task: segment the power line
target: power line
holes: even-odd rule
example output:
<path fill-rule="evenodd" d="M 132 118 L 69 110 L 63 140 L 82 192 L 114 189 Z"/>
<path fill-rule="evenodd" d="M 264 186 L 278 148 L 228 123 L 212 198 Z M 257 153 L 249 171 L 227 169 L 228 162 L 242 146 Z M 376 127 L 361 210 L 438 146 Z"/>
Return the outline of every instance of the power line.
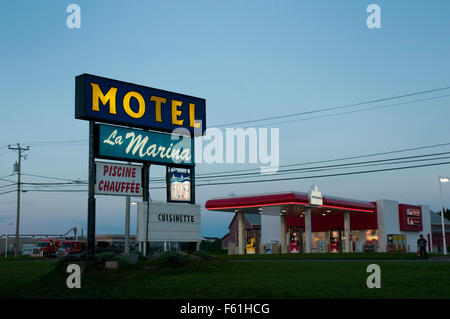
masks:
<path fill-rule="evenodd" d="M 11 186 L 15 186 L 16 184 L 17 183 L 13 183 L 11 184 L 0 186 L 0 188 L 10 187 Z"/>
<path fill-rule="evenodd" d="M 321 171 L 339 168 L 348 168 L 349 166 L 360 167 L 374 166 L 373 163 L 379 163 L 386 162 L 387 165 L 392 165 L 406 162 L 391 162 L 407 159 L 435 156 L 449 154 L 450 152 L 441 152 L 439 153 L 425 154 L 392 158 L 339 164 L 290 169 L 282 169 L 277 172 L 277 175 L 281 175 L 289 173 L 312 171 Z M 284 167 L 303 166 L 307 164 L 316 164 L 335 161 L 339 161 L 347 159 L 352 159 L 396 153 L 424 149 L 450 145 L 450 143 L 443 143 L 439 144 L 418 147 L 370 154 L 320 161 L 300 163 L 284 165 L 280 165 L 280 167 Z M 206 179 L 229 179 L 233 177 L 239 178 L 248 177 L 251 175 L 265 176 L 259 173 L 259 169 L 249 169 L 247 170 L 214 172 L 212 173 L 200 174 L 195 177 L 199 180 Z M 77 186 L 81 186 L 86 185 L 86 181 L 70 179 L 66 178 L 33 174 L 24 174 L 21 175 L 67 181 L 67 183 L 53 183 L 37 182 L 33 183 L 27 182 L 23 182 L 22 185 L 27 185 L 33 187 L 54 187 Z M 165 182 L 165 178 L 163 178 L 150 180 L 154 183 Z M 428 161 L 433 160 L 444 159 L 445 157 L 426 159 Z M 0 179 L 7 182 L 14 183 L 12 180 Z M 415 160 L 413 161 L 405 161 L 408 162 L 417 162 L 420 160 Z M 244 171 L 248 173 L 236 173 Z M 373 164 L 371 165 L 362 165 L 364 164 Z M 258 172 L 253 172 L 254 170 L 258 170 Z M 10 174 L 10 176 L 15 174 Z"/>
<path fill-rule="evenodd" d="M 29 182 L 23 182 L 20 184 L 25 185 L 45 185 L 50 186 L 67 185 L 80 185 L 87 184 L 87 182 L 68 182 L 56 183 L 58 182 L 51 183 L 47 183 Z"/>
<path fill-rule="evenodd" d="M 26 192 L 87 192 L 88 190 L 71 190 L 57 189 L 51 190 L 43 189 L 45 190 L 36 189 L 32 190 L 28 189 L 29 190 L 23 190 Z"/>
<path fill-rule="evenodd" d="M 30 174 L 26 173 L 22 173 L 22 175 L 34 177 L 38 177 L 47 179 L 60 180 L 74 182 L 76 183 L 85 182 L 87 183 L 87 181 L 72 179 L 57 177 L 48 176 L 42 175 Z"/>
<path fill-rule="evenodd" d="M 198 184 L 195 186 L 212 186 L 216 185 L 239 184 L 249 183 L 270 182 L 296 180 L 304 179 L 319 178 L 330 177 L 352 175 L 363 174 L 376 172 L 380 172 L 400 170 L 426 167 L 435 166 L 446 165 L 450 164 L 450 162 L 442 162 L 440 163 L 436 163 L 417 165 L 401 167 L 372 170 L 369 170 L 353 172 L 339 173 L 334 174 L 318 175 L 312 176 L 292 177 L 276 179 L 255 180 L 245 181 L 224 182 L 214 183 Z"/>
<path fill-rule="evenodd" d="M 446 142 L 448 143 L 443 143 L 416 147 L 390 151 L 380 152 L 354 156 L 350 156 L 326 160 L 314 161 L 297 163 L 281 165 L 280 164 L 279 168 L 283 168 L 290 167 L 324 163 L 335 162 L 346 160 L 357 159 L 392 154 L 407 152 L 440 147 L 446 146 L 450 146 L 450 142 Z M 260 174 L 260 168 L 255 168 L 251 169 L 232 170 L 213 172 L 206 173 L 200 174 L 196 174 L 196 179 L 201 178 L 213 176 L 217 176 L 221 174 L 244 172 L 255 172 L 255 174 Z M 156 177 L 149 181 L 153 182 L 165 181 L 165 177 Z M 439 152 L 435 154 L 440 154 Z"/>
<path fill-rule="evenodd" d="M 402 98 L 418 95 L 431 93 L 450 89 L 450 87 L 444 87 L 416 92 L 406 94 L 372 100 L 350 104 L 335 106 L 314 110 L 283 115 L 244 121 L 230 123 L 220 124 L 213 126 L 217 128 L 241 124 L 252 123 L 271 120 L 310 114 L 328 111 L 332 110 L 341 109 L 369 104 Z M 408 104 L 417 102 L 449 97 L 450 95 L 442 95 L 433 97 L 409 101 L 384 106 L 380 106 L 364 109 L 326 115 L 282 122 L 270 123 L 263 125 L 272 125 L 288 123 L 295 121 L 313 119 L 359 112 L 370 110 L 385 108 L 393 106 Z M 70 146 L 71 145 L 86 145 L 89 141 L 86 139 L 72 139 L 74 140 L 35 141 L 27 144 L 37 147 Z M 8 147 L 8 145 L 3 145 L 0 149 Z"/>
<path fill-rule="evenodd" d="M 7 191 L 0 193 L 0 195 L 6 194 L 14 192 L 16 192 L 16 190 L 9 190 L 11 191 Z"/>
<path fill-rule="evenodd" d="M 386 108 L 403 105 L 426 101 L 443 98 L 450 97 L 450 95 L 443 95 L 434 97 L 415 100 L 410 101 L 391 104 L 387 105 L 379 106 L 368 108 L 358 110 L 348 111 L 336 113 L 310 117 L 297 119 L 278 122 L 274 122 L 264 123 L 260 125 L 268 126 L 279 125 L 283 124 L 294 123 L 307 120 L 325 118 L 341 115 L 349 114 L 381 109 Z M 255 125 L 250 126 L 244 126 L 243 128 L 255 127 Z"/>
<path fill-rule="evenodd" d="M 76 145 L 83 145 L 87 144 L 88 140 L 86 139 L 80 139 L 76 140 L 65 140 L 45 141 L 39 141 L 28 143 L 26 143 L 34 147 L 40 147 L 57 146 Z"/>
<path fill-rule="evenodd" d="M 431 154 L 412 156 L 378 160 L 358 162 L 340 164 L 323 166 L 317 166 L 302 168 L 282 170 L 277 171 L 273 176 L 276 176 L 290 174 L 307 173 L 340 169 L 345 169 L 386 165 L 395 165 L 407 163 L 422 162 L 437 161 L 435 160 L 449 159 L 450 156 L 432 157 L 432 156 L 450 154 L 450 152 L 446 152 L 442 153 Z M 248 178 L 258 178 L 265 177 L 266 175 L 255 173 L 247 173 L 242 174 L 216 175 L 202 177 L 201 180 L 223 180 Z M 423 159 L 408 160 L 413 158 L 421 158 Z M 162 183 L 166 181 L 153 182 L 156 183 Z M 433 158 L 423 158 L 424 157 L 431 157 Z"/>
<path fill-rule="evenodd" d="M 13 181 L 1 178 L 0 179 L 2 181 L 7 181 L 5 182 L 16 183 Z"/>
<path fill-rule="evenodd" d="M 237 122 L 220 124 L 215 126 L 216 127 L 232 126 L 240 124 L 252 123 L 264 121 L 284 118 L 310 114 L 328 111 L 332 110 L 348 108 L 367 104 L 371 104 L 384 101 L 402 98 L 423 94 L 431 93 L 450 89 L 450 85 L 446 87 L 440 88 L 410 93 L 408 94 L 394 96 L 386 98 L 382 98 L 355 103 L 336 106 L 307 111 L 277 116 L 268 117 L 257 119 Z"/>
<path fill-rule="evenodd" d="M 347 164 L 339 165 L 335 165 L 323 167 L 311 168 L 296 170 L 289 170 L 278 172 L 275 176 L 285 175 L 290 174 L 308 173 L 338 170 L 356 168 L 377 166 L 384 165 L 395 165 L 407 163 L 427 162 L 441 160 L 446 159 L 450 159 L 450 156 L 444 156 L 442 157 L 438 157 L 422 159 L 408 160 L 398 160 L 386 163 L 376 162 L 373 161 L 366 164 L 365 165 L 363 161 L 361 164 L 357 163 L 351 163 L 351 165 L 345 165 Z M 258 178 L 266 176 L 261 174 L 257 176 L 252 176 L 244 175 L 233 177 L 225 177 L 227 176 L 209 178 L 205 178 L 202 180 L 220 180 L 239 179 L 251 177 Z"/>
<path fill-rule="evenodd" d="M 372 170 L 368 170 L 351 172 L 337 173 L 333 174 L 315 175 L 283 178 L 273 179 L 253 180 L 237 181 L 223 182 L 211 183 L 197 184 L 195 187 L 210 186 L 251 183 L 270 182 L 307 179 L 332 177 L 365 174 L 370 173 L 392 171 L 410 169 L 427 167 L 436 166 L 446 165 L 450 164 L 450 162 L 442 162 L 438 163 L 434 163 L 417 165 L 397 167 L 393 168 L 388 168 Z M 87 190 L 62 190 L 55 189 L 51 190 L 23 190 L 29 192 L 87 192 Z M 150 189 L 164 189 L 165 185 L 161 187 L 150 187 Z"/>

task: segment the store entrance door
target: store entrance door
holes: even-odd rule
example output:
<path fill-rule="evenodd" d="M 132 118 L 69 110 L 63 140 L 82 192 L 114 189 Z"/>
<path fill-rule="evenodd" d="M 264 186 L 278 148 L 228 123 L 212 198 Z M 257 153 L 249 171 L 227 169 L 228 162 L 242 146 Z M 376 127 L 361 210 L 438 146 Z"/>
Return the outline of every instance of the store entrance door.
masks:
<path fill-rule="evenodd" d="M 289 252 L 292 253 L 303 253 L 303 227 L 293 226 L 289 227 Z"/>
<path fill-rule="evenodd" d="M 342 238 L 343 230 L 339 229 L 334 229 L 336 230 L 330 230 L 330 238 L 329 251 L 332 253 L 337 253 L 342 252 Z"/>

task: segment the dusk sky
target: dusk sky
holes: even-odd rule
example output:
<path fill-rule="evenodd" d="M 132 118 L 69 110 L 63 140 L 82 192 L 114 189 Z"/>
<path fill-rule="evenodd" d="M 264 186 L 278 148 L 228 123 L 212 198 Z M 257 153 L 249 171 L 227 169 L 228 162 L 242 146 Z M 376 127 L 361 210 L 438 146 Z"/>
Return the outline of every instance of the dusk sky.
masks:
<path fill-rule="evenodd" d="M 208 127 L 224 124 L 285 115 L 450 87 L 449 1 L 361 1 L 91 1 L 72 0 L 68 1 L 1 1 L 0 6 L 1 71 L 0 162 L 0 193 L 14 189 L 15 176 L 10 176 L 18 154 L 8 149 L 8 144 L 20 143 L 30 147 L 22 167 L 22 173 L 67 179 L 88 180 L 88 122 L 74 119 L 75 76 L 86 73 L 204 98 Z M 318 161 L 450 143 L 450 89 L 339 110 L 256 123 L 260 127 L 279 128 L 280 165 Z M 261 183 L 197 187 L 197 202 L 202 205 L 209 199 L 223 196 L 290 191 L 306 192 L 316 183 L 323 194 L 364 200 L 391 199 L 404 203 L 429 205 L 433 211 L 440 209 L 438 175 L 450 176 L 450 164 L 413 169 L 365 174 Z M 20 233 L 63 233 L 75 226 L 86 229 L 87 217 L 87 193 L 29 192 L 22 194 Z M 97 234 L 124 233 L 125 198 L 97 195 Z M 233 214 L 202 210 L 202 235 L 223 237 Z M 16 221 L 16 192 L 0 195 L 0 233 L 4 234 L 4 223 Z M 258 168 L 258 164 L 202 164 L 195 169 L 197 174 Z M 73 2 L 81 7 L 81 29 L 68 29 L 66 7 Z M 369 29 L 366 24 L 368 4 L 377 3 L 381 9 L 381 28 Z M 450 152 L 449 145 L 393 154 L 384 158 Z M 165 201 L 165 190 L 150 190 L 151 200 Z M 444 205 L 450 207 L 450 183 L 443 184 Z M 164 176 L 164 167 L 152 166 L 150 179 Z M 55 182 L 59 181 L 23 175 L 23 182 Z M 327 116 L 339 112 L 368 109 L 376 106 L 380 108 L 359 112 Z M 136 212 L 133 206 L 131 230 L 136 231 Z M 450 162 L 444 159 L 425 163 Z M 367 161 L 384 157 L 370 157 Z"/>

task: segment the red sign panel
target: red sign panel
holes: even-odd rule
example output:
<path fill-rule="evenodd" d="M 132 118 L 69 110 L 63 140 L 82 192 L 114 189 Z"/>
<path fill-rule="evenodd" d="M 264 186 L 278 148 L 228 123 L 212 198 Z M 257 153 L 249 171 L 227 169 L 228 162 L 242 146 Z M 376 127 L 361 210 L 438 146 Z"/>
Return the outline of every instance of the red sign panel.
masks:
<path fill-rule="evenodd" d="M 399 204 L 399 223 L 401 231 L 415 231 L 417 232 L 422 231 L 422 212 L 420 206 L 415 206 L 411 205 Z"/>

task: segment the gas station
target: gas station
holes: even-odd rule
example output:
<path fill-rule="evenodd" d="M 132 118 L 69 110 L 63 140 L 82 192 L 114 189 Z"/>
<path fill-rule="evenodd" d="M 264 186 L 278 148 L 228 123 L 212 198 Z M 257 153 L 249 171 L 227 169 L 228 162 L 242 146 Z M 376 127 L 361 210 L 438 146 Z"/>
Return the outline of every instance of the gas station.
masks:
<path fill-rule="evenodd" d="M 237 227 L 230 227 L 230 242 L 237 246 L 237 254 L 254 253 L 266 253 L 267 245 L 274 244 L 279 245 L 280 253 L 360 252 L 364 251 L 383 252 L 405 252 L 416 251 L 416 242 L 420 234 L 424 235 L 431 247 L 431 231 L 430 210 L 428 206 L 422 206 L 403 204 L 390 200 L 379 200 L 372 202 L 324 195 L 319 191 L 317 186 L 313 186 L 309 192 L 287 192 L 212 199 L 206 202 L 205 207 L 210 211 L 219 211 L 236 213 L 236 217 L 232 221 Z M 261 224 L 260 230 L 250 229 L 245 229 L 245 217 L 249 214 L 260 214 Z M 253 250 L 249 250 L 247 246 L 254 246 Z"/>

